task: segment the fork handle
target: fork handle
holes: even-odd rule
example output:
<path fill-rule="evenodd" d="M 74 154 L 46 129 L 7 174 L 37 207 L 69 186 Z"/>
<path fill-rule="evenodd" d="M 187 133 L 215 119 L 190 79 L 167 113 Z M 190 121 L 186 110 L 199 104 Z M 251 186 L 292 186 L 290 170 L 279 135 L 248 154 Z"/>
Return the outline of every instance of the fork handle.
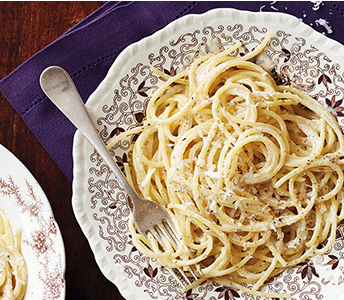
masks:
<path fill-rule="evenodd" d="M 51 66 L 43 71 L 40 77 L 40 84 L 42 89 L 48 97 L 59 109 L 82 133 L 94 147 L 114 173 L 114 174 L 125 189 L 132 199 L 138 197 L 136 192 L 129 183 L 110 154 L 95 128 L 78 91 L 68 73 L 63 68 L 56 66 Z"/>

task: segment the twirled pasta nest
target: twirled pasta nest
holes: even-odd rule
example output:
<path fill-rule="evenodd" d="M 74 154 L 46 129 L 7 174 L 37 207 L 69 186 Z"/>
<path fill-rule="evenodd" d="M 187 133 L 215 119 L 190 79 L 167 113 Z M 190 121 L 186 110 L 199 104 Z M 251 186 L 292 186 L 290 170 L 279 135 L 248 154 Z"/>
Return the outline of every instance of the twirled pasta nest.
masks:
<path fill-rule="evenodd" d="M 180 248 L 174 249 L 167 243 L 163 250 L 151 239 L 146 239 L 136 231 L 133 222 L 131 228 L 134 243 L 145 255 L 156 258 L 162 265 L 173 268 L 199 264 L 203 275 L 202 279 L 216 277 L 251 294 L 264 295 L 259 291 L 266 280 L 315 255 L 326 253 L 334 242 L 337 225 L 343 218 L 343 178 L 344 138 L 338 123 L 328 110 L 307 94 L 289 86 L 278 86 L 268 72 L 250 60 L 263 50 L 267 42 L 268 38 L 256 50 L 242 57 L 235 57 L 231 55 L 240 43 L 223 52 L 213 55 L 207 55 L 197 58 L 189 68 L 172 77 L 166 76 L 166 81 L 156 92 L 148 104 L 146 116 L 143 126 L 125 132 L 114 140 L 108 148 L 126 135 L 141 132 L 132 149 L 132 160 L 126 169 L 127 176 L 137 191 L 144 197 L 157 202 L 165 207 L 175 224 L 181 239 Z M 284 293 L 273 297 L 287 297 Z M 186 245 L 190 252 L 184 251 Z"/>

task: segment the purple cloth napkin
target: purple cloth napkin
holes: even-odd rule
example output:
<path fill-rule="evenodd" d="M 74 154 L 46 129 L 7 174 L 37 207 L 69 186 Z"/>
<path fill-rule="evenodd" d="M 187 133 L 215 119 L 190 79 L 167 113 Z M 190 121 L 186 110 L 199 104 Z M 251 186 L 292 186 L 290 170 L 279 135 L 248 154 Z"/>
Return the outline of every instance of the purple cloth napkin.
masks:
<path fill-rule="evenodd" d="M 291 14 L 301 19 L 316 30 L 335 40 L 344 44 L 344 2 L 336 1 L 325 2 L 317 1 L 249 1 L 209 2 L 205 1 L 197 2 L 175 2 L 163 1 L 159 2 L 110 2 L 105 4 L 93 13 L 24 63 L 0 82 L 0 89 L 58 165 L 68 179 L 72 182 L 73 176 L 72 145 L 75 128 L 55 107 L 42 92 L 39 85 L 39 78 L 42 71 L 47 67 L 53 65 L 58 65 L 68 70 L 85 102 L 106 75 L 109 68 L 121 51 L 130 44 L 152 34 L 174 20 L 188 14 L 199 14 L 215 8 L 228 7 L 244 10 L 255 11 L 276 11 Z M 314 22 L 321 18 L 327 20 L 331 30 Z"/>

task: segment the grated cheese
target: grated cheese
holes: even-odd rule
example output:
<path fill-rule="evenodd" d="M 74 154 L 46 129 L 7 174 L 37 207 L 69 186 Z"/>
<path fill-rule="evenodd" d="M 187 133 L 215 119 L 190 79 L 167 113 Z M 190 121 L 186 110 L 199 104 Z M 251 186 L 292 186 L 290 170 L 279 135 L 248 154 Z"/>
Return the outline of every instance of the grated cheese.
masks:
<path fill-rule="evenodd" d="M 318 26 L 319 26 L 319 25 L 324 27 L 327 31 L 328 35 L 329 34 L 333 33 L 333 31 L 330 25 L 328 25 L 328 21 L 324 19 L 320 18 L 319 19 L 315 21 Z"/>
<path fill-rule="evenodd" d="M 315 4 L 314 5 L 314 6 L 311 8 L 315 11 L 319 10 L 320 6 L 321 4 L 322 6 L 322 1 L 310 1 Z"/>

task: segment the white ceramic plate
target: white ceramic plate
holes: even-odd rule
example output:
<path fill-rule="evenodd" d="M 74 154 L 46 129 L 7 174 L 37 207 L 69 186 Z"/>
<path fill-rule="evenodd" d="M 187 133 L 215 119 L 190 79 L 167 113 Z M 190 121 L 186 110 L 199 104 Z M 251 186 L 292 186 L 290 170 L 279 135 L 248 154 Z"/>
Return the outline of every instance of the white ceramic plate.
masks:
<path fill-rule="evenodd" d="M 28 268 L 28 286 L 24 300 L 61 300 L 65 299 L 65 282 L 64 278 L 65 270 L 65 253 L 64 246 L 61 234 L 52 212 L 49 202 L 40 186 L 32 175 L 20 161 L 10 152 L 0 144 L 0 206 L 8 217 L 13 227 L 17 227 L 21 230 L 22 252 Z"/>
<path fill-rule="evenodd" d="M 267 54 L 274 64 L 271 71 L 279 76 L 286 83 L 295 85 L 307 92 L 329 108 L 336 116 L 343 128 L 344 65 L 344 49 L 342 45 L 318 33 L 295 17 L 281 13 L 254 13 L 229 9 L 216 9 L 201 15 L 188 15 L 170 24 L 153 35 L 129 46 L 116 60 L 104 80 L 88 100 L 87 107 L 105 143 L 115 134 L 134 126 L 142 120 L 146 103 L 162 81 L 150 71 L 151 66 L 161 67 L 167 72 L 174 72 L 189 64 L 197 51 L 209 51 L 209 45 L 220 44 L 225 47 L 239 41 L 243 42 L 242 53 L 252 50 L 263 38 L 266 32 L 271 32 L 272 36 Z M 72 201 L 76 217 L 93 250 L 96 260 L 104 275 L 118 287 L 124 297 L 129 300 L 158 299 L 195 299 L 199 300 L 222 299 L 255 299 L 255 297 L 233 290 L 214 281 L 205 283 L 184 294 L 176 288 L 171 276 L 160 269 L 154 261 L 140 254 L 132 244 L 127 222 L 130 212 L 125 201 L 125 193 L 101 158 L 78 131 L 75 136 L 73 153 L 75 165 L 73 186 L 74 194 Z M 270 292 L 289 292 L 294 299 L 344 299 L 344 227 L 340 226 L 337 232 L 337 238 L 330 253 L 289 270 L 267 284 L 264 288 Z M 130 143 L 122 143 L 112 152 L 119 164 L 126 159 L 125 153 Z"/>

